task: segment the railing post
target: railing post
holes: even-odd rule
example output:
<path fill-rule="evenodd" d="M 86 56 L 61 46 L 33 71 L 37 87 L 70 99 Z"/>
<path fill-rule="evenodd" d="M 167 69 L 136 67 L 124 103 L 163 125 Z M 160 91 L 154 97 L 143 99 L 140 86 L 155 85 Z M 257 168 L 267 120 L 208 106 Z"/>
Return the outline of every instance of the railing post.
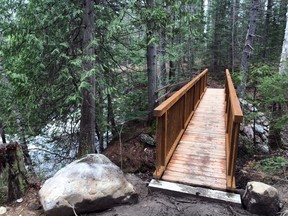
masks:
<path fill-rule="evenodd" d="M 166 112 L 161 116 L 156 118 L 157 129 L 156 134 L 156 144 L 157 142 L 156 149 L 156 171 L 154 175 L 155 178 L 159 179 L 161 176 L 162 169 L 164 169 L 165 165 L 165 160 L 167 141 L 167 112 Z"/>
<path fill-rule="evenodd" d="M 235 175 L 235 170 L 238 148 L 237 144 L 239 135 L 240 125 L 243 119 L 243 114 L 236 93 L 230 74 L 228 70 L 226 70 L 225 94 L 225 102 L 226 108 L 225 106 L 226 124 L 226 152 L 227 168 L 226 173 L 227 171 L 227 189 L 235 189 L 235 181 L 234 183 Z"/>

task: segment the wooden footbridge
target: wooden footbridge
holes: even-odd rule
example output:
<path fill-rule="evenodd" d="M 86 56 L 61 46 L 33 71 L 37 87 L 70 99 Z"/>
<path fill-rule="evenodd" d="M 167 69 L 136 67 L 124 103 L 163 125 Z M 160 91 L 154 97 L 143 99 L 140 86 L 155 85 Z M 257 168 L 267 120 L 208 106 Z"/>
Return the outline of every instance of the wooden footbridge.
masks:
<path fill-rule="evenodd" d="M 154 114 L 157 120 L 157 130 L 156 134 L 157 138 L 156 167 L 154 174 L 154 183 L 158 181 L 169 183 L 179 183 L 182 185 L 189 185 L 226 191 L 232 191 L 236 189 L 235 180 L 235 171 L 237 152 L 237 146 L 240 124 L 243 119 L 242 111 L 228 70 L 226 70 L 226 82 L 225 89 L 207 88 L 207 76 L 208 68 L 200 74 L 155 109 Z"/>

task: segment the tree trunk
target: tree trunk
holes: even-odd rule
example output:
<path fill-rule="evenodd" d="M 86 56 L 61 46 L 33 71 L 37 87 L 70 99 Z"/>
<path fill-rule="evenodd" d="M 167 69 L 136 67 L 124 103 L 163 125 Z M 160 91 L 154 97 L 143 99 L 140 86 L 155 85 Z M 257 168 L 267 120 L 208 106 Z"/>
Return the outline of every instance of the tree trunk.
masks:
<path fill-rule="evenodd" d="M 30 156 L 26 139 L 25 134 L 25 130 L 22 122 L 20 113 L 18 111 L 18 116 L 16 120 L 17 123 L 20 136 L 20 143 L 22 148 L 24 159 L 25 164 L 28 168 L 29 173 L 33 175 L 35 175 L 34 169 L 33 167 L 32 160 Z"/>
<path fill-rule="evenodd" d="M 0 121 L 0 133 L 2 141 L 2 143 L 6 144 L 4 143 L 6 143 L 6 139 L 5 130 L 3 125 Z"/>
<path fill-rule="evenodd" d="M 152 124 L 153 116 L 153 112 L 155 104 L 155 99 L 156 99 L 155 95 L 156 87 L 156 71 L 157 55 L 156 46 L 155 42 L 152 42 L 153 37 L 155 37 L 155 29 L 154 20 L 150 19 L 147 24 L 147 63 L 148 83 L 148 117 L 147 121 L 148 125 Z M 149 9 L 153 9 L 155 5 L 155 4 L 154 0 L 146 0 L 147 8 Z"/>
<path fill-rule="evenodd" d="M 0 204 L 2 203 L 14 201 L 22 197 L 28 185 L 27 176 L 23 159 L 21 148 L 17 143 L 11 143 L 4 146 L 0 146 L 0 183 L 1 187 L 0 188 Z"/>
<path fill-rule="evenodd" d="M 267 8 L 265 18 L 265 24 L 264 28 L 265 28 L 264 32 L 263 43 L 264 46 L 262 56 L 264 60 L 269 53 L 267 53 L 269 49 L 270 43 L 269 44 L 270 27 L 271 23 L 272 7 L 272 0 L 268 0 L 267 3 Z"/>
<path fill-rule="evenodd" d="M 176 71 L 175 62 L 170 60 L 169 63 L 169 80 L 173 80 L 171 79 L 175 78 L 176 74 Z"/>
<path fill-rule="evenodd" d="M 235 68 L 236 45 L 237 27 L 238 16 L 239 8 L 239 0 L 232 0 L 231 3 L 231 13 L 232 17 L 231 30 L 231 69 L 232 73 L 234 72 Z"/>
<path fill-rule="evenodd" d="M 281 104 L 275 103 L 274 103 L 272 107 L 272 113 L 271 111 L 272 116 L 270 124 L 270 128 L 269 132 L 268 141 L 270 147 L 275 150 L 282 146 L 281 133 L 281 129 L 275 127 L 275 124 L 274 119 L 279 119 L 282 115 L 282 109 Z"/>
<path fill-rule="evenodd" d="M 85 79 L 87 86 L 81 89 L 82 103 L 81 110 L 80 129 L 79 142 L 78 157 L 81 157 L 89 153 L 96 153 L 95 142 L 95 75 L 92 71 L 95 67 L 93 58 L 91 60 L 95 53 L 95 49 L 91 44 L 92 40 L 93 42 L 95 29 L 94 24 L 94 0 L 84 0 L 83 3 L 83 48 L 84 48 L 82 61 Z"/>
<path fill-rule="evenodd" d="M 283 41 L 281 57 L 279 67 L 279 74 L 288 74 L 288 64 L 287 60 L 288 56 L 288 11 L 287 9 L 286 18 L 286 24 L 285 33 Z"/>
<path fill-rule="evenodd" d="M 249 68 L 249 63 L 251 54 L 253 50 L 253 41 L 255 36 L 256 24 L 256 17 L 257 19 L 260 4 L 260 0 L 253 0 L 251 6 L 249 17 L 248 29 L 247 31 L 246 38 L 241 60 L 241 71 L 240 71 L 242 79 L 241 78 L 241 83 L 238 87 L 237 92 L 240 98 L 244 98 L 247 82 L 247 75 Z"/>
<path fill-rule="evenodd" d="M 108 123 L 112 124 L 111 125 L 111 130 L 113 137 L 117 135 L 116 126 L 115 118 L 114 114 L 112 101 L 111 96 L 109 93 L 107 96 L 108 103 L 107 107 L 108 105 L 107 110 L 108 108 L 108 114 L 107 119 L 108 117 Z M 108 145 L 108 142 L 107 143 Z"/>

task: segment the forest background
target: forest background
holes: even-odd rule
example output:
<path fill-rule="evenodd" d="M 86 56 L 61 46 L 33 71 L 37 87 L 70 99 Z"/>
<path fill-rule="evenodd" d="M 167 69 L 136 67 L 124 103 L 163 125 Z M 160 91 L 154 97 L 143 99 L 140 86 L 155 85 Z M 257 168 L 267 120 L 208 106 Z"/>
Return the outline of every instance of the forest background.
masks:
<path fill-rule="evenodd" d="M 122 128 L 130 121 L 146 121 L 150 128 L 151 134 L 155 133 L 155 124 L 152 113 L 154 108 L 172 93 L 175 89 L 194 77 L 205 68 L 209 67 L 209 75 L 224 84 L 225 68 L 230 69 L 240 97 L 246 99 L 270 118 L 270 132 L 269 141 L 271 149 L 284 148 L 281 136 L 287 125 L 287 95 L 288 83 L 286 62 L 288 47 L 287 8 L 287 0 L 183 0 L 179 1 L 163 0 L 147 0 L 143 1 L 129 0 L 100 0 L 68 1 L 49 0 L 41 1 L 1 0 L 0 5 L 0 123 L 2 142 L 15 139 L 19 141 L 23 150 L 26 164 L 32 169 L 33 164 L 27 147 L 32 144 L 36 150 L 45 151 L 58 155 L 59 161 L 68 160 L 93 152 L 102 152 L 112 138 L 121 138 Z M 42 141 L 38 144 L 34 138 L 41 135 Z"/>

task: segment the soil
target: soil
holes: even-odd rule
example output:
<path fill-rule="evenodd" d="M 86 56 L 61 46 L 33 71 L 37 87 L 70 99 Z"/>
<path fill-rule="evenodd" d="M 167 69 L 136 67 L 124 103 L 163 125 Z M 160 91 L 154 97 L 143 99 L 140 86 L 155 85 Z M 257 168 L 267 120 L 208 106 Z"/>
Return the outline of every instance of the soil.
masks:
<path fill-rule="evenodd" d="M 176 194 L 170 195 L 159 192 L 155 192 L 149 191 L 146 183 L 134 174 L 127 174 L 126 177 L 134 186 L 139 195 L 139 199 L 138 203 L 131 205 L 123 205 L 112 208 L 102 212 L 86 214 L 82 214 L 82 216 L 129 216 L 133 215 L 142 216 L 161 216 L 161 215 L 165 216 L 169 215 L 174 216 L 187 215 L 215 216 L 222 215 L 226 216 L 243 215 L 253 215 L 240 207 L 214 200 L 206 200 L 198 197 L 178 195 Z M 43 209 L 37 209 L 40 207 L 38 195 L 38 190 L 34 188 L 30 188 L 25 195 L 22 203 L 13 203 L 6 207 L 8 212 L 3 216 L 45 216 Z"/>

